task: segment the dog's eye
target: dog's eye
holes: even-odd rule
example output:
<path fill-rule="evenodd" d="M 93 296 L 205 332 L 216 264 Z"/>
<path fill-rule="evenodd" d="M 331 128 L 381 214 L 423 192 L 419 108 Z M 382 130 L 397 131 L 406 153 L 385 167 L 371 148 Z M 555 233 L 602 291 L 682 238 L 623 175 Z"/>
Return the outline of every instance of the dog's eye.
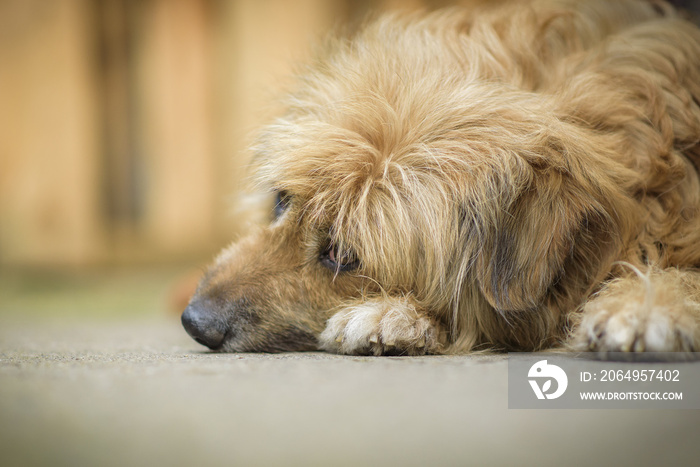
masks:
<path fill-rule="evenodd" d="M 278 190 L 276 193 L 274 210 L 273 213 L 273 217 L 276 221 L 288 208 L 290 203 L 291 197 L 286 191 L 282 190 Z"/>
<path fill-rule="evenodd" d="M 329 269 L 338 272 L 343 272 L 352 271 L 356 269 L 360 266 L 360 262 L 352 251 L 348 250 L 340 251 L 336 246 L 331 244 L 330 246 L 325 249 L 320 258 L 322 264 Z"/>

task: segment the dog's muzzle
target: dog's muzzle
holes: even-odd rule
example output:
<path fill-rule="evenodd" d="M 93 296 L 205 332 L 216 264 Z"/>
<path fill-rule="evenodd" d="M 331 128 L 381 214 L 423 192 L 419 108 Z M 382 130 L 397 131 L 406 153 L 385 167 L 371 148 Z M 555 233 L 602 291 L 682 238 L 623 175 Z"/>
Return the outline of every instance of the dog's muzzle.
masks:
<path fill-rule="evenodd" d="M 183 326 L 189 335 L 197 342 L 208 347 L 213 350 L 219 349 L 222 345 L 226 336 L 227 328 L 225 322 L 204 303 L 198 301 L 194 301 L 189 304 L 182 314 L 181 319 Z"/>

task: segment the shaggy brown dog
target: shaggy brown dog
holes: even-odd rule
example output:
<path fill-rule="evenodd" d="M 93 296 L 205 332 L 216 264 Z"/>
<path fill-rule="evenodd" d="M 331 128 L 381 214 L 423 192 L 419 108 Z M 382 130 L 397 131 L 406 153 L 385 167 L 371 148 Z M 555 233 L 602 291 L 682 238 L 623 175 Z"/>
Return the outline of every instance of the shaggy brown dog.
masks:
<path fill-rule="evenodd" d="M 601 351 L 700 351 L 700 271 L 700 148 L 700 31 L 664 3 L 628 0 L 572 1 L 523 2 L 467 11 L 453 10 L 412 17 L 387 17 L 369 25 L 351 41 L 335 41 L 301 76 L 283 117 L 265 129 L 255 148 L 257 175 L 278 197 L 272 222 L 222 252 L 205 275 L 182 318 L 185 328 L 198 342 L 220 351 L 286 351 L 319 349 L 348 354 L 398 354 L 451 353 L 482 349 L 536 350 L 564 344 Z"/>

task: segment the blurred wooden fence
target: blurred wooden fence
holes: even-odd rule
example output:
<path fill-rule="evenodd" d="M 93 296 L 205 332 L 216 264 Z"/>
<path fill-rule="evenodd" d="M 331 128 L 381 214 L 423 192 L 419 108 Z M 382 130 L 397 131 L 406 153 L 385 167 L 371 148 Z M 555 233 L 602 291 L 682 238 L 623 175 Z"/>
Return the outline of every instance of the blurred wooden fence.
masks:
<path fill-rule="evenodd" d="M 357 20 L 376 8 L 418 8 L 422 1 L 309 0 L 0 0 L 0 264 L 39 265 L 89 264 L 119 261 L 178 259 L 209 255 L 239 233 L 241 221 L 231 214 L 231 200 L 243 179 L 249 133 L 266 117 L 267 105 L 295 60 L 303 59 L 310 44 L 338 25 Z"/>

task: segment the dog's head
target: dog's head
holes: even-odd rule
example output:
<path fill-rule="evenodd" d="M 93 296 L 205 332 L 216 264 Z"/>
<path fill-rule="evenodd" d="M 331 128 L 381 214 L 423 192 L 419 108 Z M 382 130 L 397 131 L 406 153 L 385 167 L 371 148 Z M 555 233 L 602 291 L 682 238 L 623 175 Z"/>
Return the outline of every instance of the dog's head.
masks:
<path fill-rule="evenodd" d="M 222 252 L 206 273 L 182 318 L 186 329 L 200 344 L 226 351 L 277 351 L 314 349 L 328 318 L 343 306 L 382 294 L 409 295 L 438 318 L 453 326 L 458 314 L 470 313 L 477 318 L 462 321 L 482 328 L 474 331 L 486 339 L 495 339 L 489 316 L 537 309 L 562 279 L 591 281 L 593 258 L 603 254 L 609 218 L 605 198 L 614 187 L 599 151 L 580 130 L 558 118 L 551 102 L 464 69 L 466 58 L 425 35 L 425 25 L 401 26 L 394 31 L 385 24 L 368 31 L 349 46 L 320 61 L 317 70 L 305 76 L 300 90 L 292 96 L 286 116 L 267 128 L 256 146 L 255 171 L 275 199 L 271 222 Z M 577 268 L 566 269 L 573 260 Z"/>

